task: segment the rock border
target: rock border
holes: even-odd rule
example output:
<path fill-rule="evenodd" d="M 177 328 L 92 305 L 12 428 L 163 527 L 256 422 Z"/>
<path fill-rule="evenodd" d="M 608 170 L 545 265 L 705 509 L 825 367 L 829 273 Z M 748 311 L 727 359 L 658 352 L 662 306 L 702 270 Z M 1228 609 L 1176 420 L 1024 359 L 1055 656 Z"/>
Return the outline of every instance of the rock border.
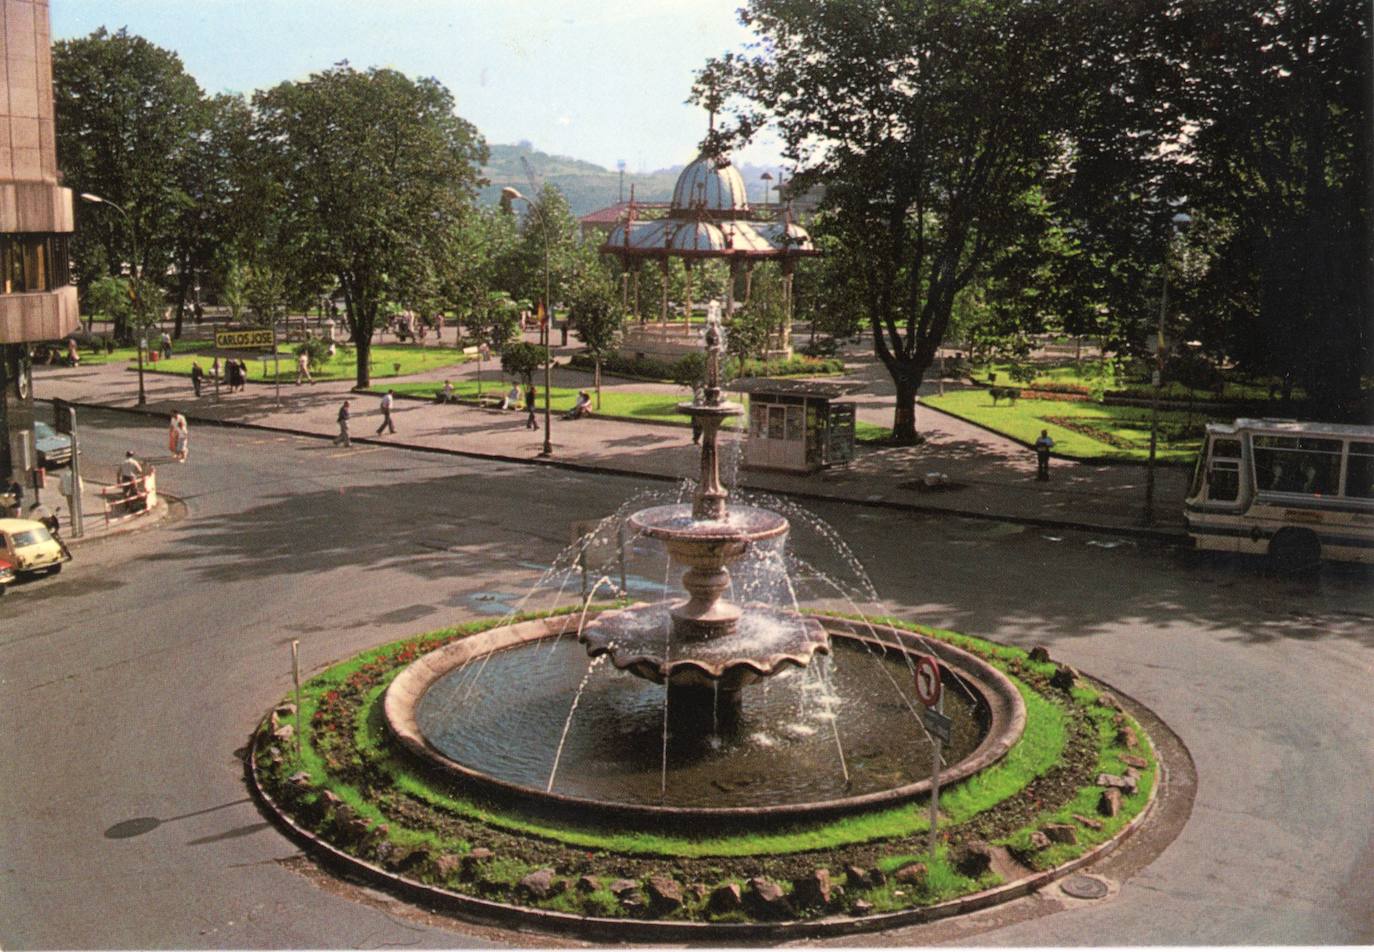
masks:
<path fill-rule="evenodd" d="M 343 851 L 295 822 L 259 783 L 257 767 L 258 744 L 271 715 L 266 714 L 249 740 L 244 776 L 250 792 L 268 819 L 323 867 L 431 910 L 453 916 L 466 923 L 580 938 L 592 941 L 635 942 L 696 942 L 728 945 L 751 941 L 776 941 L 861 935 L 923 924 L 976 912 L 1027 896 L 1062 878 L 1109 856 L 1141 830 L 1155 813 L 1163 780 L 1173 769 L 1164 757 L 1164 745 L 1151 736 L 1157 765 L 1146 805 L 1116 836 L 1063 865 L 985 890 L 933 905 L 861 917 L 841 916 L 779 922 L 713 923 L 591 917 L 502 903 L 441 889 L 389 871 Z M 1103 681 L 1088 678 L 1098 687 L 1111 692 L 1139 723 L 1143 713 L 1167 732 L 1187 759 L 1187 747 L 1150 708 Z"/>

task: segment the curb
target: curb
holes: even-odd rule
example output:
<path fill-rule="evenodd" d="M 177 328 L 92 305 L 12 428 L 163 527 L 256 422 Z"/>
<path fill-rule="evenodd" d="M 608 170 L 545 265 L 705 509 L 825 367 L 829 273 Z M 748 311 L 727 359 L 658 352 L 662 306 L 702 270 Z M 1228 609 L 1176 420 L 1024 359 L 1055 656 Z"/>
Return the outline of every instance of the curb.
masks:
<path fill-rule="evenodd" d="M 772 923 L 709 923 L 588 917 L 496 902 L 431 886 L 391 872 L 345 852 L 295 823 L 257 782 L 258 743 L 271 711 L 259 721 L 248 742 L 248 756 L 244 758 L 245 781 L 252 796 L 272 823 L 322 865 L 435 911 L 456 913 L 467 921 L 528 932 L 532 929 L 557 935 L 573 935 L 594 941 L 635 942 L 706 942 L 729 945 L 742 941 L 784 941 L 857 935 L 928 923 L 990 908 L 1028 895 L 1111 854 L 1136 833 L 1157 810 L 1161 780 L 1169 771 L 1153 738 L 1157 765 L 1148 803 L 1116 836 L 1067 863 L 1001 886 L 934 905 L 857 918 L 833 916 L 820 919 Z M 1131 696 L 1116 691 L 1106 682 L 1090 679 L 1140 710 L 1149 711 Z M 1151 710 L 1151 718 L 1163 724 Z"/>
<path fill-rule="evenodd" d="M 187 510 L 185 503 L 178 497 L 159 491 L 159 502 L 154 508 L 151 519 L 129 517 L 112 527 L 97 534 L 87 534 L 79 538 L 65 538 L 61 540 L 70 548 L 84 548 L 125 536 L 146 532 L 158 527 L 172 517 L 174 507 L 183 513 Z"/>
<path fill-rule="evenodd" d="M 1026 525 L 1038 528 L 1093 532 L 1185 546 L 1191 542 L 1186 530 L 1105 525 L 1073 520 L 1034 517 L 896 501 L 854 499 L 803 490 L 783 490 L 740 481 L 737 488 L 801 500 L 826 502 L 931 515 L 946 515 Z M 553 459 L 543 459 L 438 447 L 359 437 L 351 441 L 358 445 L 393 447 L 418 452 L 562 469 L 594 475 L 611 475 L 673 483 L 678 483 L 682 477 Z M 230 420 L 218 420 L 187 415 L 188 419 L 203 425 L 282 433 L 315 439 L 333 439 L 327 434 L 294 428 Z M 73 401 L 72 406 L 149 416 L 162 416 L 161 411 Z"/>

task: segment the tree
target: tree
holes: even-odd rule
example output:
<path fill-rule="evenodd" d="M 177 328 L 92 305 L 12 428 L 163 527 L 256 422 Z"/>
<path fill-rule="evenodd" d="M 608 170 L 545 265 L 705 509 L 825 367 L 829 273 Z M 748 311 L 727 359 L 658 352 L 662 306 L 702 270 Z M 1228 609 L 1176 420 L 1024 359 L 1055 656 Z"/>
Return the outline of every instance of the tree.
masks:
<path fill-rule="evenodd" d="M 526 342 L 519 342 L 508 346 L 502 350 L 501 363 L 503 372 L 522 380 L 526 388 L 532 386 L 533 374 L 544 366 L 548 353 L 547 348 Z"/>
<path fill-rule="evenodd" d="M 502 350 L 509 345 L 515 336 L 518 323 L 518 305 L 505 291 L 487 291 L 483 303 L 471 306 L 461 316 L 462 326 L 470 343 L 487 350 Z M 481 394 L 482 353 L 479 349 L 478 374 L 478 394 Z"/>
<path fill-rule="evenodd" d="M 592 268 L 582 273 L 572 289 L 570 321 L 572 329 L 594 360 L 594 381 L 597 398 L 596 409 L 601 407 L 601 370 L 603 360 L 614 353 L 623 335 L 625 318 L 621 299 L 605 271 L 600 268 Z"/>
<path fill-rule="evenodd" d="M 561 302 L 567 299 L 574 276 L 586 262 L 585 256 L 580 254 L 577 221 L 561 191 L 554 184 L 544 184 L 521 220 L 519 242 L 515 254 L 514 284 L 505 288 L 515 297 L 543 301 L 545 294 L 545 253 L 547 240 L 550 300 L 547 305 L 552 313 L 553 302 Z"/>
<path fill-rule="evenodd" d="M 1203 283 L 1226 320 L 1228 349 L 1241 364 L 1301 385 L 1307 391 L 1310 412 L 1323 418 L 1368 418 L 1369 406 L 1361 404 L 1361 376 L 1374 373 L 1374 246 L 1370 218 L 1372 164 L 1374 160 L 1374 111 L 1371 107 L 1371 9 L 1360 0 L 1309 0 L 1261 5 L 1207 4 L 1177 0 L 1178 15 L 1160 23 L 1164 41 L 1178 45 L 1181 61 L 1175 90 L 1184 125 L 1196 128 L 1188 143 L 1191 160 L 1176 172 L 1194 218 L 1209 225 L 1212 259 Z"/>
<path fill-rule="evenodd" d="M 187 155 L 204 126 L 203 95 L 195 80 L 186 73 L 178 56 L 124 30 L 112 34 L 101 28 L 86 37 L 54 43 L 52 56 L 58 161 L 66 184 L 76 192 L 97 194 L 125 211 L 127 218 L 110 208 L 83 206 L 71 253 L 78 266 L 78 284 L 87 285 L 98 276 L 91 265 L 102 265 L 112 274 L 120 273 L 123 262 L 147 284 L 165 274 L 189 198 L 180 186 Z M 131 340 L 131 328 L 117 316 L 114 334 L 123 341 Z"/>
<path fill-rule="evenodd" d="M 751 0 L 740 16 L 763 40 L 752 58 L 729 53 L 707 65 L 694 88 L 696 99 L 711 108 L 732 100 L 734 123 L 708 138 L 707 148 L 751 137 L 768 122 L 777 127 L 788 157 L 799 164 L 795 187 L 823 183 L 832 234 L 852 252 L 853 284 L 873 331 L 875 352 L 897 385 L 892 439 L 915 442 L 915 394 L 946 333 L 956 297 L 1002 259 L 1021 232 L 1034 225 L 1039 209 L 1025 199 L 1032 186 L 1054 175 L 1060 154 L 1058 131 L 1074 107 L 1076 39 L 1081 6 L 1068 0 L 1029 0 L 1017 4 L 964 0 L 855 0 L 799 3 L 794 0 Z"/>
<path fill-rule="evenodd" d="M 434 79 L 413 80 L 391 69 L 356 70 L 344 63 L 297 83 L 287 82 L 254 97 L 259 116 L 259 139 L 283 188 L 287 216 L 280 244 L 295 251 L 288 258 L 303 274 L 330 274 L 342 291 L 351 338 L 357 349 L 357 387 L 368 387 L 370 346 L 380 308 L 385 298 L 403 299 L 417 274 L 443 253 L 446 240 L 471 210 L 487 148 L 474 126 L 455 115 L 452 94 Z"/>

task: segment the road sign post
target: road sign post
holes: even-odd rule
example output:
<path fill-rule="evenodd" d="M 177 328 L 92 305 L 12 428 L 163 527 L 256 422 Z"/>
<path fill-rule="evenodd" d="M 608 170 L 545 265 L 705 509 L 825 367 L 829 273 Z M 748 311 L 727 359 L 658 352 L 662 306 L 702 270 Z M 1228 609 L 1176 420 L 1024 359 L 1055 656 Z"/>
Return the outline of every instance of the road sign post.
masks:
<path fill-rule="evenodd" d="M 922 721 L 932 740 L 933 755 L 931 780 L 932 784 L 930 806 L 928 853 L 933 861 L 936 853 L 938 817 L 939 779 L 942 762 L 942 748 L 950 739 L 951 720 L 943 714 L 941 677 L 939 663 L 931 656 L 922 656 L 917 659 L 915 671 L 915 682 L 918 698 L 926 708 L 923 714 Z"/>
<path fill-rule="evenodd" d="M 68 508 L 72 529 L 72 538 L 76 539 L 84 537 L 84 513 L 81 489 L 79 442 L 75 408 L 64 400 L 54 400 L 55 429 L 60 433 L 68 434 L 71 438 L 71 457 L 69 465 L 69 478 L 70 492 L 66 493 L 68 500 Z"/>

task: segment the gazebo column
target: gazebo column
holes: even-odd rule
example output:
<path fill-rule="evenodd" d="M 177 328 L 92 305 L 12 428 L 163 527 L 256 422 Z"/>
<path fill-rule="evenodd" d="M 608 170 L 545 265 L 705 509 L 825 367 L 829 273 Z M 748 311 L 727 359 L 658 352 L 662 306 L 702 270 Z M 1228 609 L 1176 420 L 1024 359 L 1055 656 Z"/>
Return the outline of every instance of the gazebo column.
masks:
<path fill-rule="evenodd" d="M 690 332 L 690 324 L 692 308 L 692 263 L 691 259 L 684 259 L 685 280 L 684 295 L 685 299 L 684 316 L 684 329 Z"/>
<path fill-rule="evenodd" d="M 661 302 L 660 325 L 665 328 L 668 322 L 669 304 L 669 277 L 670 261 L 666 255 L 660 260 L 661 268 Z"/>
<path fill-rule="evenodd" d="M 755 263 L 751 260 L 746 262 L 744 271 L 745 281 L 745 290 L 744 299 L 742 303 L 743 306 L 748 306 L 751 300 L 752 286 L 752 275 Z"/>
<path fill-rule="evenodd" d="M 636 261 L 631 270 L 631 278 L 633 286 L 633 313 L 641 325 L 645 324 L 645 319 L 641 308 L 640 287 L 640 277 L 643 262 L 642 260 Z"/>
<path fill-rule="evenodd" d="M 780 348 L 784 357 L 790 355 L 793 311 L 793 280 L 795 272 L 795 258 L 788 257 L 783 259 L 782 266 L 784 305 L 783 325 L 780 336 Z"/>
<path fill-rule="evenodd" d="M 734 308 L 734 295 L 735 285 L 738 273 L 738 259 L 732 256 L 728 261 L 728 275 L 726 287 L 725 317 L 727 321 L 733 320 Z"/>

